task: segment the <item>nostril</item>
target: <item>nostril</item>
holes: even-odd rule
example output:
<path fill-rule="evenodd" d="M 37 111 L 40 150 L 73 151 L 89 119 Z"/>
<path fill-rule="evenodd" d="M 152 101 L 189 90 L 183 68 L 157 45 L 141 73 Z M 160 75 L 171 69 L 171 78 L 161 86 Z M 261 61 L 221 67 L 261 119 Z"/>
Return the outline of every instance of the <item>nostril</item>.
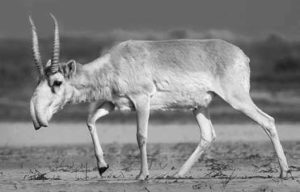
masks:
<path fill-rule="evenodd" d="M 40 125 L 43 127 L 48 127 L 48 123 L 46 122 L 40 122 Z"/>

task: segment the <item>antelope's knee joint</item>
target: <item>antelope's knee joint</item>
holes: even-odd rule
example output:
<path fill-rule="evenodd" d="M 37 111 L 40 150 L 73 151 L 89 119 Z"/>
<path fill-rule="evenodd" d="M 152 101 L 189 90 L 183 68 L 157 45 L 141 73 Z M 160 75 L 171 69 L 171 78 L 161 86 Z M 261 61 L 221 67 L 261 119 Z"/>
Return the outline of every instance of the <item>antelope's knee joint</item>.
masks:
<path fill-rule="evenodd" d="M 265 128 L 270 136 L 273 137 L 275 137 L 277 134 L 277 132 L 275 124 L 275 119 L 272 117 L 270 117 L 268 124 L 269 125 L 265 125 Z"/>
<path fill-rule="evenodd" d="M 86 123 L 89 130 L 92 131 L 94 128 L 95 127 L 95 123 L 88 119 Z"/>
<path fill-rule="evenodd" d="M 209 144 L 213 141 L 212 138 L 208 138 L 210 139 L 202 139 L 203 144 L 205 145 Z"/>
<path fill-rule="evenodd" d="M 271 137 L 276 137 L 277 133 L 276 128 L 274 127 L 270 127 L 266 128 L 266 129 L 268 133 Z"/>
<path fill-rule="evenodd" d="M 139 145 L 143 145 L 146 144 L 147 140 L 147 137 L 145 135 L 141 134 L 138 133 L 137 136 L 137 140 Z"/>
<path fill-rule="evenodd" d="M 216 136 L 214 135 L 210 136 L 212 137 L 202 137 L 201 140 L 202 145 L 207 146 L 208 146 L 215 140 Z"/>

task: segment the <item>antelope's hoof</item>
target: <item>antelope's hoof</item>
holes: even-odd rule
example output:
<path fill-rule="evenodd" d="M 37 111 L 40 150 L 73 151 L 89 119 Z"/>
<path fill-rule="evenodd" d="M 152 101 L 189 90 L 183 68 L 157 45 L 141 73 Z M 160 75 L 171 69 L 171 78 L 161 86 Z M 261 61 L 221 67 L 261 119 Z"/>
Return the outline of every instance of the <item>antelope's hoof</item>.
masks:
<path fill-rule="evenodd" d="M 102 177 L 102 175 L 109 167 L 108 163 L 106 167 L 98 167 L 98 170 L 101 177 Z"/>
<path fill-rule="evenodd" d="M 291 178 L 294 179 L 293 175 L 292 177 L 292 172 L 290 169 L 286 171 L 281 171 L 280 176 L 278 176 L 282 179 L 285 179 L 286 180 Z"/>
<path fill-rule="evenodd" d="M 140 174 L 136 176 L 136 180 L 144 181 L 149 179 L 149 174 L 145 173 L 144 175 L 144 173 L 140 173 Z"/>

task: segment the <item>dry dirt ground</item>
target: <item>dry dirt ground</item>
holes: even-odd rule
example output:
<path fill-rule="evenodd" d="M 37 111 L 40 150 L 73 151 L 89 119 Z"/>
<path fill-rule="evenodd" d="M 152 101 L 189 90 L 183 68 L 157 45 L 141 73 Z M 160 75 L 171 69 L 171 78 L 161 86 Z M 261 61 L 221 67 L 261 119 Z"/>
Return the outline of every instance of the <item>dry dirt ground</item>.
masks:
<path fill-rule="evenodd" d="M 0 191 L 43 191 L 48 192 L 81 191 L 86 192 L 93 191 L 97 192 L 104 191 L 122 192 L 141 191 L 149 192 L 162 191 L 246 191 L 257 191 L 261 192 L 272 191 L 300 191 L 300 140 L 282 141 L 291 168 L 293 173 L 288 180 L 282 180 L 278 178 L 279 172 L 277 160 L 270 142 L 266 140 L 228 141 L 222 140 L 215 142 L 188 174 L 186 178 L 180 179 L 162 179 L 166 174 L 172 175 L 184 162 L 196 147 L 195 143 L 186 142 L 176 143 L 149 143 L 148 148 L 148 157 L 151 176 L 148 181 L 141 182 L 134 180 L 139 168 L 138 148 L 136 144 L 116 143 L 107 143 L 103 145 L 106 161 L 110 164 L 110 168 L 104 174 L 102 178 L 98 175 L 93 149 L 91 144 L 44 146 L 35 145 L 30 147 L 14 146 L 1 146 L 0 151 Z"/>

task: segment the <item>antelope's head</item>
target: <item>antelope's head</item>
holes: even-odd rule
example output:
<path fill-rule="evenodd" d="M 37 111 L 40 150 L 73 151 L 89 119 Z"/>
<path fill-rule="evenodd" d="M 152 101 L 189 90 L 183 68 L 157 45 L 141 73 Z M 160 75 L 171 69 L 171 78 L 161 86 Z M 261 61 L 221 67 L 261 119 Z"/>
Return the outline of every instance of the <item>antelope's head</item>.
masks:
<path fill-rule="evenodd" d="M 47 127 L 49 121 L 53 115 L 55 113 L 65 105 L 72 96 L 72 87 L 70 83 L 70 79 L 75 73 L 76 67 L 76 63 L 74 60 L 64 63 L 59 62 L 60 43 L 59 40 L 59 31 L 57 21 L 53 15 L 51 15 L 54 21 L 55 27 L 53 49 L 52 59 L 48 61 L 46 65 L 43 65 L 42 62 L 39 49 L 38 38 L 35 25 L 34 25 L 33 21 L 30 16 L 29 18 L 32 30 L 32 36 L 33 52 L 34 60 L 38 73 L 38 83 L 30 102 L 30 110 L 31 116 L 34 126 L 36 130 L 42 127 Z"/>

